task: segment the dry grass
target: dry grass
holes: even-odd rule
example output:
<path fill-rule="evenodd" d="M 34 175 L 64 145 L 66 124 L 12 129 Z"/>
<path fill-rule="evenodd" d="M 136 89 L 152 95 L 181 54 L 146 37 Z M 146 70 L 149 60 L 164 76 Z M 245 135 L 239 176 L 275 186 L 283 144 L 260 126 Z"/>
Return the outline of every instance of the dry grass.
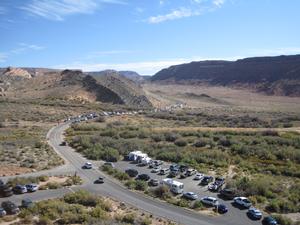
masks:
<path fill-rule="evenodd" d="M 276 112 L 300 112 L 300 97 L 269 96 L 245 90 L 240 90 L 223 87 L 213 87 L 185 85 L 168 85 L 144 84 L 143 88 L 153 104 L 157 107 L 163 107 L 174 104 L 178 102 L 187 104 L 187 107 L 205 109 L 209 111 L 217 110 L 228 111 L 253 111 L 259 112 L 263 111 Z M 212 98 L 201 97 L 201 94 L 206 94 Z M 188 97 L 189 92 L 195 94 L 194 97 Z"/>

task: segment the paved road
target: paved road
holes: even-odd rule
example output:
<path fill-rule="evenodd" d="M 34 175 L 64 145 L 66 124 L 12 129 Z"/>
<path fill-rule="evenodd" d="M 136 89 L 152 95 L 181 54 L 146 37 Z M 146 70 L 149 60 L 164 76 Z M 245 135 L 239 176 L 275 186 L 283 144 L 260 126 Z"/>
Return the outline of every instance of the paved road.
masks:
<path fill-rule="evenodd" d="M 190 225 L 238 225 L 242 224 L 244 225 L 261 224 L 258 222 L 254 222 L 238 213 L 236 213 L 230 217 L 226 217 L 222 216 L 214 217 L 205 216 L 195 212 L 168 204 L 148 197 L 143 194 L 130 191 L 124 187 L 117 181 L 107 176 L 96 168 L 91 170 L 85 170 L 81 169 L 82 166 L 87 160 L 83 158 L 80 154 L 76 152 L 70 146 L 60 146 L 60 144 L 63 140 L 63 136 L 64 130 L 68 128 L 69 124 L 62 124 L 51 129 L 48 134 L 49 143 L 66 161 L 66 167 L 61 167 L 55 170 L 49 171 L 52 173 L 67 172 L 63 169 L 68 169 L 73 172 L 77 171 L 77 174 L 81 176 L 84 181 L 84 185 L 78 187 L 55 190 L 39 191 L 35 193 L 23 195 L 16 195 L 9 198 L 19 203 L 24 196 L 29 196 L 34 200 L 43 200 L 62 196 L 66 193 L 80 189 L 84 189 L 96 194 L 98 194 L 113 198 L 127 204 L 148 212 L 156 216 L 166 218 L 181 224 Z M 105 176 L 105 183 L 101 185 L 92 183 L 100 176 Z M 98 166 L 101 162 L 95 162 Z M 5 199 L 0 199 L 1 202 Z"/>

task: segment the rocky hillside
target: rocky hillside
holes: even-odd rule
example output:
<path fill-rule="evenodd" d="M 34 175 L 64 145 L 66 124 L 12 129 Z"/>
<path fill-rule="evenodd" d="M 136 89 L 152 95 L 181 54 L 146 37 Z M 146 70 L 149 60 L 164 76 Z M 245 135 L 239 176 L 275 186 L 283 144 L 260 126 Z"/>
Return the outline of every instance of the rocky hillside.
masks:
<path fill-rule="evenodd" d="M 4 96 L 8 98 L 17 99 L 56 98 L 68 100 L 73 100 L 83 102 L 100 102 L 116 104 L 123 104 L 135 107 L 151 107 L 151 103 L 145 96 L 141 88 L 133 82 L 125 78 L 114 75 L 106 75 L 102 78 L 98 80 L 91 76 L 86 74 L 79 70 L 63 70 L 63 71 L 43 69 L 37 69 L 31 68 L 27 71 L 26 69 L 16 69 L 12 70 L 8 73 L 6 69 L 0 70 L 0 96 Z M 15 79 L 16 76 L 20 79 Z"/>
<path fill-rule="evenodd" d="M 146 80 L 147 76 L 143 76 L 134 71 L 125 71 L 107 70 L 103 70 L 105 71 L 89 72 L 87 73 L 95 77 L 100 77 L 107 74 L 111 73 L 112 74 L 117 74 L 135 82 L 139 84 L 144 82 Z"/>
<path fill-rule="evenodd" d="M 249 88 L 269 94 L 295 96 L 300 96 L 300 55 L 295 55 L 291 56 L 263 57 L 247 58 L 235 61 L 207 61 L 193 62 L 186 64 L 172 66 L 166 69 L 161 70 L 150 79 L 153 81 L 163 81 L 185 83 L 199 83 L 197 82 L 206 83 L 213 85 L 218 85 Z"/>

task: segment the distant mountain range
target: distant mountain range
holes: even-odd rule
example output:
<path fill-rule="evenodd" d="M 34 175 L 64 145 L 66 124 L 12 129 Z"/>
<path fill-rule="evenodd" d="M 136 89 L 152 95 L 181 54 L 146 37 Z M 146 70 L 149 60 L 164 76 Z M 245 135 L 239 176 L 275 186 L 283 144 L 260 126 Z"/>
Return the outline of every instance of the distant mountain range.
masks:
<path fill-rule="evenodd" d="M 148 80 L 149 76 L 143 76 L 134 71 L 123 71 L 109 70 L 105 70 L 103 71 L 99 71 L 87 72 L 87 74 L 89 74 L 95 77 L 97 77 L 105 75 L 109 73 L 118 74 L 121 76 L 125 77 L 137 83 L 143 83 L 147 78 Z"/>
<path fill-rule="evenodd" d="M 218 85 L 245 88 L 250 88 L 254 90 L 272 95 L 300 96 L 300 55 L 292 55 L 290 56 L 264 57 L 259 57 L 247 58 L 235 61 L 205 61 L 193 62 L 186 64 L 176 65 L 160 71 L 150 78 L 151 81 L 156 82 L 161 82 L 184 83 L 195 84 L 202 83 L 212 85 Z"/>

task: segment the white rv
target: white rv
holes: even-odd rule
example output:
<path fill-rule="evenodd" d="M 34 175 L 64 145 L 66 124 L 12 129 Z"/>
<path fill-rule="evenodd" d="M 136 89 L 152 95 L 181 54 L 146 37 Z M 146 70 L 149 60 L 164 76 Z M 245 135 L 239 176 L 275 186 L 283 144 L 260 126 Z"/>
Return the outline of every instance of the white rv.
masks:
<path fill-rule="evenodd" d="M 180 194 L 183 193 L 184 185 L 184 184 L 175 180 L 170 179 L 172 178 L 167 178 L 162 180 L 162 184 L 167 185 L 170 189 L 170 191 L 176 194 Z"/>
<path fill-rule="evenodd" d="M 144 158 L 147 158 L 148 156 L 147 154 L 143 153 L 140 151 L 132 151 L 134 152 L 130 152 L 128 155 L 128 159 L 131 161 L 137 161 Z"/>

